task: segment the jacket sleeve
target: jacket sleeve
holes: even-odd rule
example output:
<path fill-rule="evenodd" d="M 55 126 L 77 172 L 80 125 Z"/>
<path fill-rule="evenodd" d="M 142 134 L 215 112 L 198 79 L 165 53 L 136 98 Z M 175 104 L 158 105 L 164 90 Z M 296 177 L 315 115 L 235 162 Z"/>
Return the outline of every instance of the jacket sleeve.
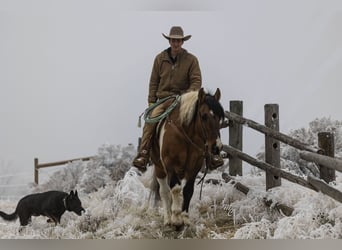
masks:
<path fill-rule="evenodd" d="M 148 103 L 154 103 L 157 101 L 157 97 L 156 94 L 158 89 L 159 81 L 160 83 L 159 64 L 160 64 L 158 56 L 156 56 L 156 57 L 153 64 L 150 80 L 149 86 Z"/>
<path fill-rule="evenodd" d="M 194 90 L 198 90 L 200 89 L 202 85 L 202 81 L 201 72 L 198 60 L 194 55 L 193 61 L 190 68 L 189 72 L 189 76 L 190 84 L 189 89 L 190 91 Z"/>

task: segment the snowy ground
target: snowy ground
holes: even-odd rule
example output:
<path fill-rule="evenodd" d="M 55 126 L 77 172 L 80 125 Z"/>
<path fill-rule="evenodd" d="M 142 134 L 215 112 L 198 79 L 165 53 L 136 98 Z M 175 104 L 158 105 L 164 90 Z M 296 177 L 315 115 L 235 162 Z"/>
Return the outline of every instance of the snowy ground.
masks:
<path fill-rule="evenodd" d="M 147 176 L 140 176 L 130 169 L 121 181 L 107 185 L 97 191 L 88 194 L 81 192 L 79 196 L 87 213 L 80 217 L 68 211 L 64 214 L 60 225 L 56 226 L 46 223 L 46 217 L 34 217 L 32 224 L 19 232 L 19 222 L 8 222 L 1 220 L 0 225 L 0 238 L 59 239 L 163 239 L 186 238 L 209 239 L 227 239 L 231 238 L 246 239 L 266 239 L 270 238 L 281 239 L 342 238 L 342 205 L 330 198 L 323 195 L 283 180 L 282 186 L 266 194 L 264 176 L 246 176 L 238 178 L 240 182 L 248 186 L 251 191 L 247 196 L 236 190 L 231 184 L 223 182 L 219 185 L 205 183 L 203 187 L 202 200 L 199 199 L 200 185 L 196 187 L 190 210 L 191 226 L 179 232 L 163 226 L 160 208 L 154 208 L 148 203 L 149 189 L 144 186 Z M 266 207 L 262 201 L 265 196 L 294 208 L 293 216 L 287 217 L 277 211 Z M 0 206 L 2 211 L 10 212 L 14 211 L 17 201 L 9 200 L 0 200 Z M 217 171 L 206 178 L 220 179 L 221 173 Z M 336 188 L 342 191 L 342 177 L 338 176 Z"/>
<path fill-rule="evenodd" d="M 46 223 L 46 217 L 33 217 L 32 224 L 24 228 L 19 233 L 19 221 L 8 222 L 0 218 L 0 239 L 181 239 L 185 238 L 200 239 L 342 239 L 342 204 L 326 196 L 282 179 L 282 185 L 267 192 L 265 190 L 265 177 L 263 171 L 254 170 L 235 179 L 250 188 L 247 196 L 234 188 L 232 184 L 224 182 L 221 177 L 222 171 L 227 171 L 227 167 L 208 174 L 206 179 L 222 180 L 219 184 L 204 183 L 202 193 L 202 199 L 200 199 L 200 185 L 196 185 L 194 195 L 190 207 L 190 217 L 192 224 L 180 231 L 175 231 L 171 228 L 163 226 L 161 207 L 154 207 L 149 200 L 149 190 L 148 185 L 151 174 L 151 167 L 145 175 L 140 175 L 130 167 L 131 161 L 135 154 L 135 148 L 131 145 L 125 147 L 109 145 L 104 145 L 99 148 L 97 156 L 92 160 L 86 162 L 76 161 L 66 166 L 53 174 L 41 185 L 35 186 L 31 183 L 28 187 L 31 193 L 49 190 L 62 190 L 68 192 L 76 188 L 86 213 L 80 217 L 73 213 L 67 212 L 62 216 L 61 224 L 56 226 Z M 295 209 L 291 216 L 286 216 L 277 211 L 273 206 L 269 207 L 265 206 L 263 201 L 264 197 L 271 199 L 274 203 L 279 202 Z M 12 214 L 19 199 L 8 198 L 0 200 L 0 210 Z M 342 174 L 337 172 L 336 181 L 329 184 L 342 192 Z M 336 138 L 336 153 L 341 156 L 341 132 Z M 295 164 L 290 162 L 291 156 L 283 162 L 292 172 Z M 284 154 L 289 154 L 289 150 L 284 148 Z M 308 138 L 308 133 L 303 133 L 304 137 Z M 298 167 L 298 175 L 302 173 Z"/>

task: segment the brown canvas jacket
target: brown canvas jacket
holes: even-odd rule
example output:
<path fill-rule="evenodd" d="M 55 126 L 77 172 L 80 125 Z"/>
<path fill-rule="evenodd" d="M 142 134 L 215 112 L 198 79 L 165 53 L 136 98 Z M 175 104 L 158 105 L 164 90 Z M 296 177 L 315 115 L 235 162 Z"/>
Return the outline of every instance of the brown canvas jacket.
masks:
<path fill-rule="evenodd" d="M 176 61 L 174 65 L 166 49 L 156 56 L 154 62 L 150 79 L 148 101 L 150 103 L 155 103 L 159 99 L 172 95 L 177 94 L 182 94 L 185 92 L 193 90 L 199 90 L 202 84 L 201 73 L 198 60 L 195 56 L 188 52 L 184 48 L 178 55 Z"/>

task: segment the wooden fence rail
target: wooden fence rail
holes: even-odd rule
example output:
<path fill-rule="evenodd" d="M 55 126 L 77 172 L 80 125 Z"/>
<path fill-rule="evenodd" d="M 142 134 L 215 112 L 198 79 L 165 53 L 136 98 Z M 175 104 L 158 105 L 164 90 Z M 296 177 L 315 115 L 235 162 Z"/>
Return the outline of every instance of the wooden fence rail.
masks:
<path fill-rule="evenodd" d="M 247 154 L 230 146 L 226 145 L 223 146 L 223 151 L 227 152 L 229 155 L 233 155 L 240 158 L 245 161 L 252 165 L 261 169 L 265 171 L 267 170 L 273 174 L 283 178 L 300 185 L 306 187 L 315 191 L 318 191 L 315 187 L 310 184 L 304 179 L 300 177 L 275 167 L 265 162 L 258 160 Z"/>
<path fill-rule="evenodd" d="M 230 159 L 234 159 L 234 161 L 229 160 L 229 168 L 237 168 L 231 165 L 237 163 L 236 159 L 240 159 L 265 171 L 266 173 L 266 190 L 281 185 L 281 177 L 315 191 L 319 191 L 342 203 L 342 192 L 335 189 L 327 183 L 335 180 L 335 170 L 341 171 L 342 167 L 342 160 L 334 159 L 334 137 L 332 133 L 322 132 L 318 134 L 319 147 L 314 147 L 279 132 L 279 114 L 278 105 L 274 104 L 265 104 L 265 125 L 262 125 L 252 120 L 242 117 L 242 111 L 237 114 L 233 110 L 242 110 L 242 107 L 234 107 L 232 110 L 232 105 L 242 105 L 242 102 L 232 101 L 230 106 L 232 111 L 225 111 L 225 117 L 229 119 L 229 126 L 236 126 L 237 123 L 251 128 L 265 134 L 265 162 L 256 159 L 242 152 L 242 146 L 236 147 L 236 140 L 232 142 L 229 139 L 229 145 L 223 145 L 223 149 L 228 155 Z M 305 179 L 280 169 L 280 148 L 279 141 L 301 150 L 299 155 L 302 159 L 314 162 L 318 164 L 320 171 L 320 179 L 310 176 Z M 231 134 L 231 130 L 235 133 L 242 133 L 242 129 L 229 130 L 229 137 L 237 138 L 242 141 L 242 135 Z M 241 172 L 234 170 L 233 172 L 228 173 L 233 176 Z M 238 142 L 240 146 L 243 142 Z"/>
<path fill-rule="evenodd" d="M 39 164 L 39 162 L 38 158 L 34 158 L 34 181 L 37 185 L 39 182 L 39 169 L 42 168 L 57 166 L 62 165 L 68 164 L 68 163 L 79 160 L 84 161 L 88 161 L 93 158 L 95 157 L 93 156 L 91 156 L 89 157 L 78 158 L 74 159 L 61 161 L 55 162 L 45 163 Z"/>
<path fill-rule="evenodd" d="M 282 133 L 274 130 L 249 119 L 247 119 L 238 115 L 228 111 L 225 111 L 225 117 L 233 121 L 244 125 L 274 138 L 284 143 L 297 148 L 303 150 L 316 153 L 319 149 L 318 147 L 313 147 L 293 138 Z"/>
<path fill-rule="evenodd" d="M 302 151 L 300 153 L 299 151 L 299 156 L 304 160 L 318 164 L 323 165 L 336 170 L 340 172 L 342 172 L 342 159 L 334 158 L 328 156 L 322 155 L 318 155 L 314 153 Z"/>

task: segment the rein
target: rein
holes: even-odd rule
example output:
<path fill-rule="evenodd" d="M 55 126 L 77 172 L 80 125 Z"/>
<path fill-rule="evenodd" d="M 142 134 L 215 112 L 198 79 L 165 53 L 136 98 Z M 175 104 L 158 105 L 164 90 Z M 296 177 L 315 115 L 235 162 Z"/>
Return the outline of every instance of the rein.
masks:
<path fill-rule="evenodd" d="M 195 147 L 195 148 L 203 153 L 203 156 L 205 156 L 206 149 L 204 150 L 198 145 L 191 140 L 191 139 L 186 133 L 183 128 L 174 123 L 172 120 L 168 120 L 168 124 L 172 125 L 175 128 L 185 137 L 187 141 Z"/>

